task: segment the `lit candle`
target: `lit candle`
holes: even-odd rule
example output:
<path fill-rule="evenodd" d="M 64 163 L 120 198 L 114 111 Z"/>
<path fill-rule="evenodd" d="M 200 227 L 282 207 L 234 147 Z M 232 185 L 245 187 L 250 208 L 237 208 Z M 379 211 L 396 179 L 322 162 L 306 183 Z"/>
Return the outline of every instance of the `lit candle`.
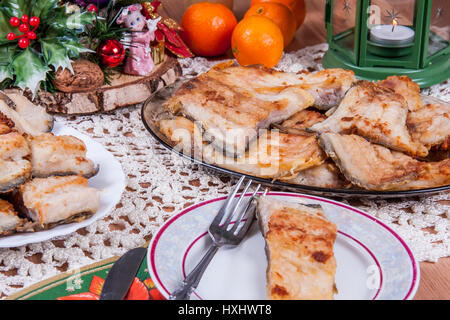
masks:
<path fill-rule="evenodd" d="M 370 40 L 376 43 L 386 45 L 403 45 L 413 43 L 415 36 L 414 30 L 408 27 L 394 24 L 395 25 L 381 25 L 371 28 L 370 33 Z"/>

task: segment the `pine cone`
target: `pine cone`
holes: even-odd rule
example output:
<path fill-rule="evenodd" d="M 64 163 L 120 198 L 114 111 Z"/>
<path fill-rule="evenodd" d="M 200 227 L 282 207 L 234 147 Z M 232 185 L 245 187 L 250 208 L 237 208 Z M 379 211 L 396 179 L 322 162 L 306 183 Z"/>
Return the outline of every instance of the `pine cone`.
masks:
<path fill-rule="evenodd" d="M 72 63 L 74 74 L 72 74 L 70 70 L 60 68 L 55 74 L 55 78 L 54 83 L 57 90 L 68 93 L 72 93 L 88 91 L 92 90 L 99 87 L 103 85 L 104 81 L 104 76 L 103 72 L 99 66 L 87 60 L 77 60 Z"/>

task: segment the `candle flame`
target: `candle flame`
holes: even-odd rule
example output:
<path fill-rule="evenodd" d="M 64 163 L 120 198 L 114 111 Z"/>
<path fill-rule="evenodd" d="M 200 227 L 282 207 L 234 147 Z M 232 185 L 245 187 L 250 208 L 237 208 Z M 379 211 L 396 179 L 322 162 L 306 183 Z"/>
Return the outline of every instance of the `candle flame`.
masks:
<path fill-rule="evenodd" d="M 398 24 L 398 22 L 396 18 L 394 18 L 392 22 L 393 28 L 392 27 L 392 31 L 393 33 L 395 28 Z"/>

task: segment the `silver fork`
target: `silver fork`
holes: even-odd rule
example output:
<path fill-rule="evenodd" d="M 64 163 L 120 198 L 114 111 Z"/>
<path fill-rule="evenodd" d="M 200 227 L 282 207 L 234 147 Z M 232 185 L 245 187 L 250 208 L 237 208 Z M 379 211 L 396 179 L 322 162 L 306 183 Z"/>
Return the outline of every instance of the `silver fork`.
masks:
<path fill-rule="evenodd" d="M 254 221 L 256 206 L 254 199 L 261 186 L 259 184 L 247 202 L 240 207 L 247 191 L 252 183 L 252 180 L 249 180 L 234 206 L 233 201 L 236 197 L 237 193 L 245 179 L 244 175 L 238 182 L 235 188 L 229 195 L 220 209 L 210 226 L 208 232 L 213 242 L 211 246 L 198 264 L 187 276 L 184 280 L 181 286 L 172 293 L 169 298 L 171 300 L 189 300 L 191 295 L 198 285 L 207 267 L 221 246 L 238 246 L 247 233 L 253 221 Z M 234 224 L 230 226 L 233 217 L 235 217 Z"/>

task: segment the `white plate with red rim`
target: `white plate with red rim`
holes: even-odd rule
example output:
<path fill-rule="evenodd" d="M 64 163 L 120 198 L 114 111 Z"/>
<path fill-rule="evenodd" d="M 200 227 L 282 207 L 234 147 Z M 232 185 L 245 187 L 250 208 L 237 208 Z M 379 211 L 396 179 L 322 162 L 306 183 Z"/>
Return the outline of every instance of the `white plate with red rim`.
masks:
<path fill-rule="evenodd" d="M 104 146 L 78 131 L 59 122 L 55 122 L 52 132 L 56 135 L 71 135 L 80 139 L 85 143 L 87 150 L 87 157 L 99 165 L 99 171 L 97 175 L 89 179 L 89 186 L 96 188 L 100 191 L 100 202 L 99 209 L 94 215 L 87 219 L 79 222 L 61 225 L 55 227 L 51 229 L 30 233 L 18 233 L 0 238 L 0 248 L 5 248 L 16 247 L 32 243 L 42 242 L 58 236 L 66 235 L 74 232 L 79 229 L 87 226 L 104 217 L 111 212 L 120 200 L 126 185 L 126 179 L 121 165 L 117 159 Z"/>
<path fill-rule="evenodd" d="M 307 204 L 320 204 L 328 218 L 338 226 L 338 234 L 334 248 L 337 264 L 337 270 L 335 280 L 338 291 L 334 299 L 347 300 L 408 300 L 413 298 L 419 285 L 420 273 L 419 265 L 408 246 L 399 235 L 381 221 L 358 209 L 342 203 L 319 197 L 292 193 L 279 192 L 266 194 L 279 200 Z M 190 207 L 175 215 L 164 224 L 153 237 L 148 249 L 147 260 L 151 277 L 159 291 L 167 298 L 201 258 L 211 241 L 207 232 L 209 225 L 226 197 L 222 197 L 203 202 Z M 248 235 L 238 247 L 220 249 L 206 271 L 197 289 L 190 299 L 223 300 L 266 300 L 266 271 L 267 265 L 264 240 L 259 229 L 258 223 L 254 223 Z"/>

